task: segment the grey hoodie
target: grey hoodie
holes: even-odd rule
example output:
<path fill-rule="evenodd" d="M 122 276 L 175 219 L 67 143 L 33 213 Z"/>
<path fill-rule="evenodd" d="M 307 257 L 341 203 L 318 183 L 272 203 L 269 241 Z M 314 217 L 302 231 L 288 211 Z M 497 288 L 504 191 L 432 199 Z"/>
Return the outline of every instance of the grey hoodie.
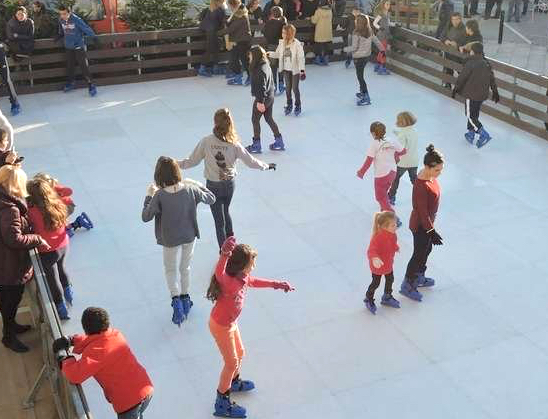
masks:
<path fill-rule="evenodd" d="M 204 176 L 207 180 L 216 182 L 228 180 L 232 180 L 237 174 L 235 164 L 238 159 L 242 160 L 248 167 L 263 170 L 267 170 L 269 165 L 253 157 L 247 151 L 240 143 L 233 144 L 219 140 L 213 133 L 200 141 L 191 155 L 187 158 L 178 162 L 179 166 L 183 169 L 191 168 L 196 166 L 204 159 Z"/>
<path fill-rule="evenodd" d="M 344 48 L 344 51 L 348 53 L 352 53 L 352 58 L 356 59 L 361 58 L 369 57 L 371 54 L 371 45 L 373 41 L 381 51 L 384 49 L 381 43 L 378 38 L 374 35 L 368 38 L 362 36 L 354 33 L 351 38 L 351 45 Z"/>

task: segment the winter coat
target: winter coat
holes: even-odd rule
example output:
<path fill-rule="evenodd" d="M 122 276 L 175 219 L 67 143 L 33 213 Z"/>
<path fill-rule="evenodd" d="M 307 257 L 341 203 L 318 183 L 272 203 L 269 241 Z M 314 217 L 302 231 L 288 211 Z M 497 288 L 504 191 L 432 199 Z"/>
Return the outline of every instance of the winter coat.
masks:
<path fill-rule="evenodd" d="M 486 59 L 480 55 L 471 55 L 467 60 L 462 71 L 459 75 L 456 82 L 455 91 L 466 99 L 477 101 L 483 101 L 489 98 L 489 90 L 490 86 L 493 91 L 497 90 L 494 74 L 490 65 Z"/>
<path fill-rule="evenodd" d="M 18 53 L 29 54 L 34 51 L 34 23 L 32 19 L 28 19 L 21 21 L 14 17 L 8 21 L 6 28 L 6 35 L 11 47 Z"/>
<path fill-rule="evenodd" d="M 483 43 L 483 36 L 480 34 L 474 34 L 472 35 L 466 35 L 464 39 L 464 42 L 463 47 L 469 52 L 473 43 Z"/>
<path fill-rule="evenodd" d="M 266 61 L 256 68 L 257 69 L 252 70 L 251 77 L 251 94 L 258 102 L 263 103 L 270 101 L 274 98 L 274 82 L 272 72 L 270 66 Z"/>
<path fill-rule="evenodd" d="M 116 413 L 121 413 L 131 409 L 153 393 L 153 385 L 146 371 L 135 357 L 122 333 L 115 329 L 110 328 L 102 333 L 90 335 L 76 335 L 72 337 L 73 352 L 82 356 L 78 361 L 73 357 L 69 357 L 62 362 L 62 371 L 71 383 L 80 384 L 89 378 L 93 376 L 102 388 L 106 398 L 113 406 Z"/>
<path fill-rule="evenodd" d="M 32 18 L 34 22 L 35 32 L 35 39 L 41 39 L 50 38 L 54 36 L 56 27 L 54 19 L 50 13 L 44 9 L 45 5 L 40 13 L 33 13 Z"/>
<path fill-rule="evenodd" d="M 319 2 L 319 0 L 303 0 L 302 11 L 302 18 L 311 18 L 315 13 L 318 8 Z"/>
<path fill-rule="evenodd" d="M 385 275 L 391 273 L 393 270 L 393 264 L 395 253 L 399 251 L 399 247 L 397 243 L 397 237 L 395 233 L 392 233 L 385 229 L 381 228 L 371 239 L 367 252 L 367 257 L 369 261 L 371 272 L 376 275 Z M 375 268 L 372 262 L 374 258 L 379 258 L 384 264 L 379 268 Z"/>
<path fill-rule="evenodd" d="M 305 56 L 303 46 L 299 40 L 295 39 L 289 46 L 291 57 L 291 66 L 287 69 L 284 57 L 286 46 L 285 42 L 283 39 L 279 41 L 276 51 L 269 53 L 269 57 L 271 57 L 279 60 L 278 71 L 290 71 L 294 75 L 298 74 L 305 71 Z"/>
<path fill-rule="evenodd" d="M 219 31 L 223 27 L 226 17 L 225 12 L 222 8 L 218 8 L 212 11 L 208 8 L 202 12 L 200 21 L 199 28 L 205 32 L 215 32 Z"/>
<path fill-rule="evenodd" d="M 325 7 L 318 8 L 312 17 L 311 21 L 315 26 L 314 41 L 319 43 L 328 42 L 332 42 L 333 38 L 332 17 L 332 12 L 331 7 L 327 6 Z"/>
<path fill-rule="evenodd" d="M 246 42 L 250 42 L 252 37 L 251 34 L 250 24 L 247 10 L 244 6 L 240 6 L 240 8 L 233 13 L 232 19 L 229 19 L 225 32 L 229 35 L 229 40 L 235 43 Z"/>
<path fill-rule="evenodd" d="M 273 45 L 277 46 L 281 38 L 282 40 L 282 30 L 285 23 L 283 19 L 277 20 L 279 19 L 269 19 L 264 26 L 263 32 L 265 37 L 267 41 L 267 45 Z"/>
<path fill-rule="evenodd" d="M 40 246 L 37 250 L 42 253 L 52 252 L 65 247 L 69 244 L 69 239 L 66 230 L 66 225 L 63 225 L 53 230 L 48 229 L 46 226 L 43 214 L 37 206 L 29 206 L 29 219 L 33 227 L 33 231 L 41 236 L 48 244 L 51 248 L 47 248 Z"/>
<path fill-rule="evenodd" d="M 459 27 L 454 27 L 450 22 L 443 32 L 440 41 L 444 42 L 448 40 L 456 42 L 459 47 L 465 44 L 466 34 L 465 26 L 462 23 Z"/>
<path fill-rule="evenodd" d="M 85 41 L 84 37 L 86 36 L 95 38 L 96 36 L 92 28 L 87 25 L 82 19 L 73 13 L 71 13 L 66 21 L 62 20 L 59 20 L 58 36 L 57 39 L 64 38 L 64 44 L 66 49 L 74 50 L 75 49 L 83 49 L 85 45 Z"/>
<path fill-rule="evenodd" d="M 23 284 L 29 281 L 33 274 L 32 266 L 30 261 L 29 250 L 38 246 L 41 241 L 40 236 L 31 233 L 31 228 L 28 216 L 28 210 L 27 205 L 23 199 L 10 195 L 0 186 L 0 285 L 18 285 Z"/>

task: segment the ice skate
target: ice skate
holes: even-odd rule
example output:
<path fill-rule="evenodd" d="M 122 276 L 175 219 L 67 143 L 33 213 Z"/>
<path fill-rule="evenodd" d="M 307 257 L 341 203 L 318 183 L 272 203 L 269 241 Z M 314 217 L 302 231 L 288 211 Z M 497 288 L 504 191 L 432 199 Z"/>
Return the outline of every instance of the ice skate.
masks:
<path fill-rule="evenodd" d="M 464 134 L 466 141 L 472 145 L 473 145 L 475 136 L 475 132 L 472 130 L 468 130 L 468 132 Z"/>
<path fill-rule="evenodd" d="M 69 287 L 64 288 L 64 296 L 65 300 L 68 305 L 72 306 L 73 300 L 74 295 L 73 292 L 71 285 L 67 286 Z"/>
<path fill-rule="evenodd" d="M 287 117 L 288 116 L 292 113 L 293 108 L 292 104 L 289 104 L 284 107 L 284 113 Z"/>
<path fill-rule="evenodd" d="M 56 304 L 56 307 L 60 320 L 68 320 L 70 319 L 67 308 L 64 302 L 59 302 L 61 303 Z"/>
<path fill-rule="evenodd" d="M 366 308 L 374 315 L 376 314 L 377 308 L 374 302 L 374 300 L 370 300 L 366 298 L 365 297 L 364 301 Z"/>
<path fill-rule="evenodd" d="M 252 381 L 246 380 L 241 380 L 239 376 L 234 379 L 233 380 L 231 384 L 231 392 L 246 392 L 255 389 L 255 385 Z"/>
<path fill-rule="evenodd" d="M 476 145 L 478 149 L 481 148 L 487 144 L 492 138 L 486 130 L 482 127 L 481 129 L 480 127 L 479 134 L 480 136 L 476 144 Z"/>
<path fill-rule="evenodd" d="M 302 110 L 301 109 L 301 105 L 295 105 L 294 111 L 294 115 L 297 116 L 299 116 L 300 115 Z"/>
<path fill-rule="evenodd" d="M 90 84 L 88 88 L 88 92 L 91 97 L 93 97 L 97 95 L 97 89 L 95 84 Z"/>
<path fill-rule="evenodd" d="M 262 140 L 253 138 L 252 143 L 252 144 L 246 147 L 246 149 L 249 153 L 254 154 L 262 154 L 261 141 Z"/>
<path fill-rule="evenodd" d="M 431 287 L 435 285 L 435 281 L 433 278 L 425 277 L 425 273 L 423 272 L 421 273 L 417 273 L 417 286 L 420 287 Z"/>
<path fill-rule="evenodd" d="M 222 394 L 217 391 L 217 396 L 215 404 L 215 411 L 213 415 L 218 417 L 239 418 L 246 418 L 246 409 L 238 405 L 230 400 L 229 394 Z"/>
<path fill-rule="evenodd" d="M 269 145 L 270 150 L 277 151 L 284 151 L 285 149 L 285 147 L 282 136 L 281 135 L 276 137 L 275 138 L 275 142 Z"/>
<path fill-rule="evenodd" d="M 396 300 L 393 296 L 388 294 L 384 294 L 382 297 L 381 302 L 382 305 L 388 306 L 394 308 L 400 308 L 400 304 L 398 300 Z"/>
<path fill-rule="evenodd" d="M 212 77 L 213 75 L 210 69 L 208 68 L 204 65 L 200 65 L 197 72 L 198 75 L 204 77 Z"/>
<path fill-rule="evenodd" d="M 410 279 L 406 278 L 405 278 L 401 285 L 401 287 L 399 293 L 411 299 L 419 302 L 422 301 L 422 295 L 410 281 L 412 281 Z"/>
<path fill-rule="evenodd" d="M 185 319 L 189 317 L 188 316 L 193 305 L 193 303 L 188 294 L 186 295 L 182 295 L 180 298 L 182 302 L 183 311 Z"/>
<path fill-rule="evenodd" d="M 176 297 L 174 297 L 173 296 L 171 305 L 173 309 L 172 322 L 180 327 L 181 327 L 181 325 L 185 319 L 183 304 L 179 296 Z"/>
<path fill-rule="evenodd" d="M 14 116 L 18 115 L 21 111 L 21 107 L 19 103 L 17 102 L 16 102 L 11 105 L 11 115 Z"/>

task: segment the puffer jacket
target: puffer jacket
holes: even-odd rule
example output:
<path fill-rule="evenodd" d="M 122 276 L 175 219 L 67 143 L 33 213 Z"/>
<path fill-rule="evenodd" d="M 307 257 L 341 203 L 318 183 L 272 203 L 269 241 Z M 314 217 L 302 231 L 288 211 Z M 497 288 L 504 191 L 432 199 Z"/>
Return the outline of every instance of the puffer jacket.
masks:
<path fill-rule="evenodd" d="M 239 9 L 235 11 L 233 15 L 227 23 L 226 33 L 229 35 L 229 40 L 234 43 L 247 42 L 251 42 L 251 32 L 249 19 L 248 14 L 246 7 L 242 5 Z"/>
<path fill-rule="evenodd" d="M 14 17 L 7 22 L 6 33 L 10 46 L 15 48 L 16 52 L 26 54 L 31 54 L 34 50 L 34 24 L 33 20 L 28 18 L 23 21 L 20 21 Z"/>
<path fill-rule="evenodd" d="M 41 243 L 40 236 L 31 233 L 31 228 L 28 216 L 28 209 L 24 200 L 10 195 L 0 186 L 0 285 L 20 285 L 26 283 L 31 279 L 33 272 L 28 251 L 36 247 Z"/>
<path fill-rule="evenodd" d="M 319 43 L 328 42 L 332 42 L 333 38 L 332 9 L 328 6 L 318 8 L 312 17 L 311 21 L 315 26 L 314 41 Z"/>

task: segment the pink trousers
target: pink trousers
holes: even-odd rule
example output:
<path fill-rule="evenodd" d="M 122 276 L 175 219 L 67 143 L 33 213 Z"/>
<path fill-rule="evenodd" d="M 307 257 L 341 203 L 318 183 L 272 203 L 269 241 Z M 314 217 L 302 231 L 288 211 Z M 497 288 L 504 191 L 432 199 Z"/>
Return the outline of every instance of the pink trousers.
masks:
<path fill-rule="evenodd" d="M 381 211 L 388 211 L 395 212 L 390 204 L 388 196 L 388 192 L 396 176 L 396 171 L 392 171 L 384 177 L 375 177 L 374 181 L 375 195 L 376 200 L 378 201 L 380 205 Z"/>

